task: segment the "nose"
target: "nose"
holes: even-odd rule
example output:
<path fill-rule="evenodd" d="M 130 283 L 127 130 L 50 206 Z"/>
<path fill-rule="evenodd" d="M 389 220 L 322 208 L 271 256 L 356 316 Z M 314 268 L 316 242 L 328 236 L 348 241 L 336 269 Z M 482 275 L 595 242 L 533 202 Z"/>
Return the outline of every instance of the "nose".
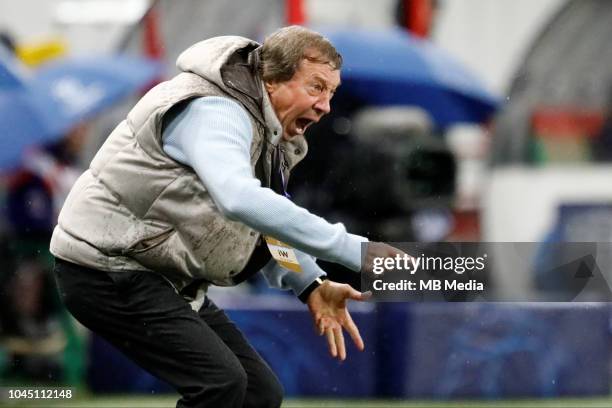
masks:
<path fill-rule="evenodd" d="M 330 104 L 331 98 L 328 94 L 324 93 L 317 100 L 314 106 L 315 111 L 321 115 L 322 116 L 329 113 L 331 111 Z"/>

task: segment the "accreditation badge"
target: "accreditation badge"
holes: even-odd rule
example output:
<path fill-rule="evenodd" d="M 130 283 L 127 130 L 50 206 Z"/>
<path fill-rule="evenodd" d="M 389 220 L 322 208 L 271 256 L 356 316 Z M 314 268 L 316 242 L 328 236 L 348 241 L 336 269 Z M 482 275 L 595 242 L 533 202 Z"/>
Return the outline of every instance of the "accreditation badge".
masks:
<path fill-rule="evenodd" d="M 274 238 L 267 236 L 263 236 L 266 242 L 269 250 L 272 256 L 280 266 L 295 272 L 301 272 L 302 270 L 300 265 L 296 257 L 294 249 L 285 243 L 278 240 Z"/>

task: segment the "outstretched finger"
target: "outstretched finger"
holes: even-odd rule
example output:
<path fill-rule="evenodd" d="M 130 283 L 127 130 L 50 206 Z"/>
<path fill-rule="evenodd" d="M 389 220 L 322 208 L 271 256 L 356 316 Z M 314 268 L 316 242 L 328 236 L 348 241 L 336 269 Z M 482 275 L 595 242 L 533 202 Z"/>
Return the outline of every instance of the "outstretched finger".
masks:
<path fill-rule="evenodd" d="M 329 351 L 331 356 L 335 358 L 336 356 L 337 358 L 337 350 L 334 333 L 332 328 L 327 326 L 326 331 L 326 336 L 328 344 Z"/>
<path fill-rule="evenodd" d="M 339 326 L 337 326 L 333 328 L 336 346 L 338 351 L 338 356 L 340 360 L 344 361 L 346 358 L 346 351 L 344 337 L 342 332 L 342 328 Z"/>
<path fill-rule="evenodd" d="M 344 327 L 351 337 L 354 343 L 359 350 L 362 351 L 365 349 L 365 346 L 357 326 L 352 319 L 349 313 L 347 311 L 346 319 Z"/>
<path fill-rule="evenodd" d="M 319 336 L 322 336 L 324 334 L 325 330 L 325 326 L 323 321 L 321 320 L 320 320 L 317 325 L 318 331 Z"/>

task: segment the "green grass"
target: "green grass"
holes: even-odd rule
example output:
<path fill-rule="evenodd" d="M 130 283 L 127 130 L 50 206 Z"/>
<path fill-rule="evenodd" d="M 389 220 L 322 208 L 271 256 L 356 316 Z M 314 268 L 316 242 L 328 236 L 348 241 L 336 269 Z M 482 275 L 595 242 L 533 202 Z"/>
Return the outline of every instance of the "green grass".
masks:
<path fill-rule="evenodd" d="M 485 401 L 480 400 L 452 401 L 376 400 L 349 400 L 317 399 L 289 399 L 283 404 L 283 408 L 341 408 L 345 407 L 352 408 L 469 408 L 612 408 L 612 398 L 569 398 L 560 399 Z M 130 396 L 102 396 L 80 397 L 70 400 L 60 400 L 20 401 L 15 404 L 9 404 L 5 401 L 0 401 L 0 407 L 25 407 L 100 408 L 151 408 L 174 407 L 177 397 L 169 395 L 159 396 Z"/>
<path fill-rule="evenodd" d="M 312 408 L 317 407 L 338 408 L 342 407 L 357 408 L 443 408 L 555 408 L 612 408 L 612 398 L 599 398 L 597 399 L 565 399 L 531 400 L 477 401 L 472 400 L 458 401 L 420 401 L 379 400 L 302 400 L 288 401 L 282 406 L 286 408 Z"/>

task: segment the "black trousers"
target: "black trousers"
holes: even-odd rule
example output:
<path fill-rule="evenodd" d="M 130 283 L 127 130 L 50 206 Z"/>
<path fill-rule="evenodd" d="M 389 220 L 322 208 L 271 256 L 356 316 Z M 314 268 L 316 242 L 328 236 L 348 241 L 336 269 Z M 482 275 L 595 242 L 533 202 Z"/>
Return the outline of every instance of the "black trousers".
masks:
<path fill-rule="evenodd" d="M 282 386 L 270 368 L 250 345 L 236 326 L 208 297 L 199 311 L 195 312 L 183 297 L 176 293 L 172 286 L 161 276 L 148 272 L 126 272 L 108 273 L 83 267 L 56 258 L 55 273 L 61 298 L 70 312 L 85 326 L 104 338 L 153 375 L 175 387 L 182 397 L 177 403 L 177 407 L 280 407 L 283 395 Z"/>

